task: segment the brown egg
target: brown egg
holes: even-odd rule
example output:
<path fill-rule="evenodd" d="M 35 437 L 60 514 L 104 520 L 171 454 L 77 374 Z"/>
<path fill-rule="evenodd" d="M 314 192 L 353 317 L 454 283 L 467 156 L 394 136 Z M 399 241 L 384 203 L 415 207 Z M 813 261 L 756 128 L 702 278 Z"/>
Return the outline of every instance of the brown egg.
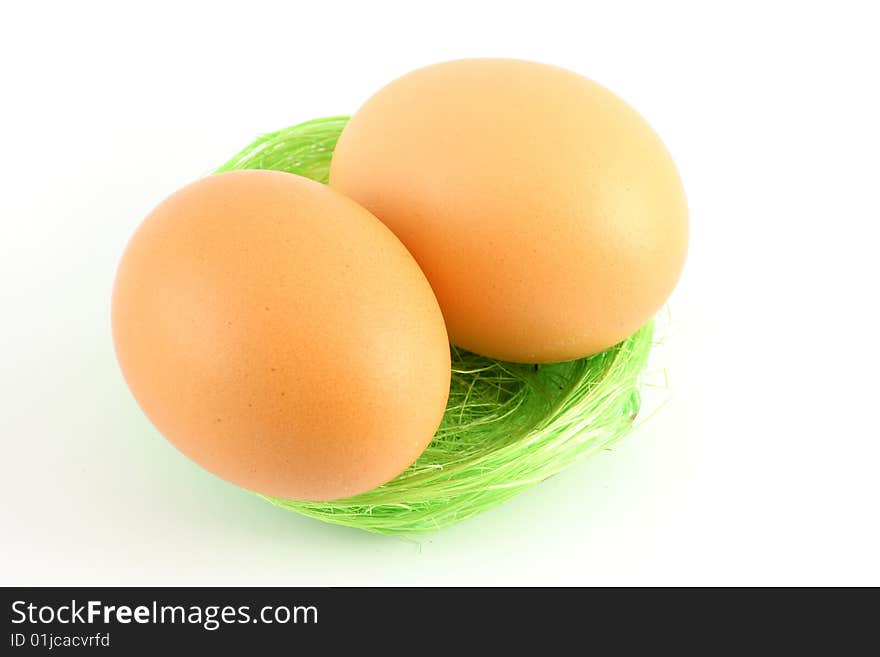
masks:
<path fill-rule="evenodd" d="M 437 295 L 452 342 L 469 350 L 500 359 L 524 362 L 554 362 L 587 356 L 616 344 L 648 321 L 672 291 L 682 269 L 688 240 L 687 209 L 681 182 L 667 150 L 645 121 L 622 100 L 591 80 L 565 70 L 541 64 L 505 59 L 476 59 L 443 63 L 414 71 L 383 88 L 359 109 L 341 135 L 331 164 L 330 185 L 362 204 L 393 230 L 418 261 Z"/>
<path fill-rule="evenodd" d="M 248 489 L 283 498 L 317 500 L 340 498 L 367 491 L 393 478 L 417 458 L 430 441 L 444 412 L 450 381 L 449 343 L 437 301 L 417 264 L 397 238 L 368 211 L 328 187 L 294 175 L 267 171 L 239 171 L 206 177 L 171 195 L 146 218 L 129 243 L 118 270 L 112 302 L 113 335 L 121 369 L 140 406 L 159 430 L 184 453 L 211 472 Z"/>

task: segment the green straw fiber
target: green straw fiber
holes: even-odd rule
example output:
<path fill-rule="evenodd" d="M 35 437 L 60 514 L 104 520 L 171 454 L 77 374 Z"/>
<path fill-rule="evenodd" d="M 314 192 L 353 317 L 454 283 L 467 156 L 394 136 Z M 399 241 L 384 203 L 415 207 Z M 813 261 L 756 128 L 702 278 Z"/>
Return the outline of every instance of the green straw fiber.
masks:
<path fill-rule="evenodd" d="M 261 496 L 285 509 L 328 522 L 386 534 L 417 534 L 436 530 L 471 517 L 497 505 L 614 443 L 630 430 L 640 405 L 639 381 L 652 345 L 653 323 L 649 323 L 627 339 L 609 350 L 588 358 L 551 365 L 525 365 L 492 360 L 452 346 L 451 390 L 445 415 L 434 438 L 419 459 L 395 479 L 371 491 L 353 497 L 327 502 L 310 502 Z M 277 170 L 305 176 L 326 184 L 332 152 L 348 117 L 339 116 L 310 121 L 260 137 L 217 170 L 256 169 Z"/>

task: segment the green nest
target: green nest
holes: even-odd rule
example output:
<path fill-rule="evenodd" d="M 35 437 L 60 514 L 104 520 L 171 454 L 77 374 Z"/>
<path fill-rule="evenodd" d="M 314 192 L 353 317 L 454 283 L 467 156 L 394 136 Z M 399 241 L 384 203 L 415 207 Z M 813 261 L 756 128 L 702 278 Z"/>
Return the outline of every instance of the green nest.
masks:
<path fill-rule="evenodd" d="M 652 323 L 648 324 L 617 346 L 589 358 L 551 365 L 522 365 L 494 360 L 453 347 L 451 389 L 446 411 L 436 435 L 419 459 L 395 479 L 369 492 L 349 498 L 327 502 L 298 501 L 262 496 L 279 507 L 328 522 L 386 534 L 416 534 L 436 530 L 476 515 L 499 504 L 617 441 L 629 431 L 640 406 L 639 380 L 652 345 Z M 260 137 L 216 171 L 271 169 L 301 175 L 327 184 L 332 151 L 348 118 L 340 116 L 314 120 Z"/>

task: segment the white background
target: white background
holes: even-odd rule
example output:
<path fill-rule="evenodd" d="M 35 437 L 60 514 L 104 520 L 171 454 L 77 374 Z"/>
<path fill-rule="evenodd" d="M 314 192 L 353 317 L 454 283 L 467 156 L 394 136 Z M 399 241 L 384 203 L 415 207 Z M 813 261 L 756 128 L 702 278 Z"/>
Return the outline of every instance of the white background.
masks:
<path fill-rule="evenodd" d="M 290 2 L 7 3 L 0 12 L 0 306 L 0 584 L 240 584 L 273 585 L 454 584 L 880 584 L 880 432 L 878 428 L 878 260 L 880 184 L 877 18 L 869 3 L 670 3 Z M 417 66 L 464 56 L 509 56 L 562 65 L 602 82 L 635 106 L 661 134 L 681 169 L 692 212 L 692 249 L 683 279 L 671 301 L 671 321 L 652 367 L 669 381 L 648 400 L 666 402 L 624 442 L 481 517 L 416 541 L 371 535 L 291 515 L 209 475 L 178 454 L 142 416 L 116 369 L 109 332 L 109 300 L 116 262 L 138 222 L 163 196 L 217 166 L 258 134 L 315 117 L 352 111 L 381 85 Z"/>

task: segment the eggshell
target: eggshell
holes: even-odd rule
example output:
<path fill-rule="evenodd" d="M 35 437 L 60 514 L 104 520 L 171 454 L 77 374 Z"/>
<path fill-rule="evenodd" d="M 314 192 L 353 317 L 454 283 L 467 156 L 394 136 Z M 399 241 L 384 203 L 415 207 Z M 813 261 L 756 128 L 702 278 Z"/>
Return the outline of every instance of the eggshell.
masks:
<path fill-rule="evenodd" d="M 326 500 L 362 493 L 393 478 L 417 458 L 430 441 L 444 412 L 450 381 L 450 355 L 447 335 L 437 301 L 419 267 L 398 239 L 369 212 L 330 188 L 294 175 L 267 171 L 239 171 L 206 177 L 171 195 L 146 218 L 129 243 L 118 269 L 112 301 L 112 326 L 117 355 L 125 378 L 141 407 L 160 431 L 185 454 L 210 471 L 245 488 L 282 498 Z"/>
<path fill-rule="evenodd" d="M 362 204 L 392 229 L 419 262 L 440 302 L 451 340 L 461 347 L 495 358 L 523 362 L 554 362 L 590 355 L 616 344 L 648 321 L 672 291 L 684 263 L 688 237 L 686 200 L 677 171 L 662 141 L 633 109 L 602 86 L 577 74 L 551 66 L 515 60 L 477 59 L 448 62 L 423 68 L 394 81 L 369 99 L 350 120 L 337 144 L 330 171 L 330 185 Z"/>

